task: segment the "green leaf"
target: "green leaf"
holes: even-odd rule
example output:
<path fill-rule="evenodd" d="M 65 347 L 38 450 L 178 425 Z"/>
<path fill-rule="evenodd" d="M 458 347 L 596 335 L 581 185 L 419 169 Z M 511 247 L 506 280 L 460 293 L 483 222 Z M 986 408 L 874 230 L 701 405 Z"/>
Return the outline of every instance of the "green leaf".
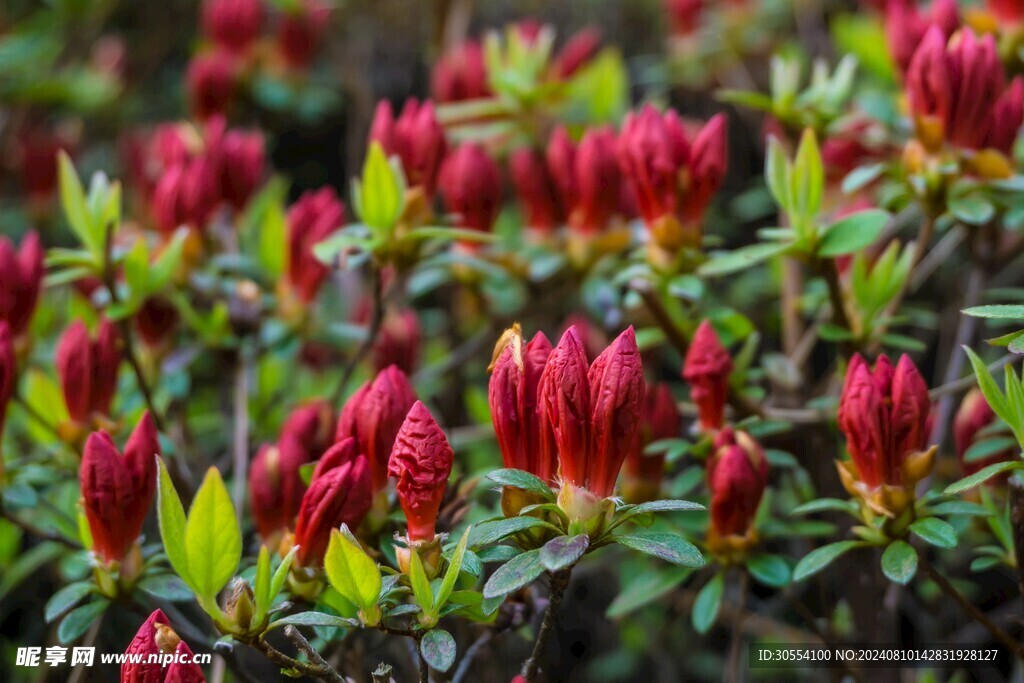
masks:
<path fill-rule="evenodd" d="M 831 258 L 854 252 L 869 246 L 874 243 L 882 232 L 890 217 L 888 213 L 879 209 L 871 209 L 849 215 L 834 223 L 826 229 L 818 247 L 818 255 L 822 257 Z"/>
<path fill-rule="evenodd" d="M 792 193 L 794 200 L 793 212 L 810 221 L 816 216 L 820 209 L 824 184 L 824 171 L 816 135 L 813 128 L 808 127 L 803 132 L 794 162 L 791 179 Z"/>
<path fill-rule="evenodd" d="M 472 526 L 463 533 L 463 534 L 450 560 L 442 582 L 434 599 L 434 609 L 439 610 L 445 603 L 448 599 L 455 585 L 462 567 Z"/>
<path fill-rule="evenodd" d="M 511 486 L 542 495 L 547 500 L 554 500 L 554 495 L 550 488 L 544 481 L 532 474 L 518 469 L 499 469 L 487 474 L 487 479 L 502 486 Z"/>
<path fill-rule="evenodd" d="M 1012 427 L 1016 415 L 1007 398 L 999 388 L 987 367 L 977 354 L 967 346 L 962 346 L 970 361 L 980 389 L 989 405 L 995 413 Z"/>
<path fill-rule="evenodd" d="M 176 573 L 196 592 L 196 585 L 190 575 L 187 555 L 185 547 L 186 519 L 182 504 L 162 459 L 157 457 L 158 471 L 158 522 L 166 554 Z"/>
<path fill-rule="evenodd" d="M 587 534 L 579 534 L 575 536 L 560 536 L 550 540 L 541 548 L 540 559 L 543 566 L 549 571 L 554 572 L 572 566 L 583 556 L 589 545 L 589 538 Z"/>
<path fill-rule="evenodd" d="M 809 501 L 794 508 L 791 513 L 793 515 L 799 515 L 825 511 L 839 511 L 849 513 L 855 513 L 857 508 L 856 504 L 851 501 L 831 498 L 822 498 Z"/>
<path fill-rule="evenodd" d="M 954 500 L 940 503 L 928 509 L 932 515 L 959 515 L 988 517 L 994 514 L 991 510 L 979 504 L 966 501 Z"/>
<path fill-rule="evenodd" d="M 842 182 L 842 189 L 844 194 L 853 194 L 878 178 L 886 170 L 886 163 L 877 163 L 872 165 L 862 166 L 855 169 L 845 176 Z"/>
<path fill-rule="evenodd" d="M 969 196 L 967 197 L 954 197 L 949 200 L 948 205 L 949 211 L 959 220 L 970 225 L 984 225 L 991 221 L 995 213 L 995 206 L 982 196 Z"/>
<path fill-rule="evenodd" d="M 58 155 L 58 170 L 61 204 L 71 230 L 84 246 L 95 255 L 100 255 L 103 251 L 102 235 L 96 234 L 96 229 L 91 223 L 91 216 L 82 185 L 72 162 L 67 153 L 62 150 Z"/>
<path fill-rule="evenodd" d="M 629 534 L 618 535 L 613 538 L 619 544 L 660 558 L 671 563 L 686 567 L 700 567 L 704 565 L 704 560 L 700 552 L 695 546 L 679 536 L 673 534 L 660 532 L 637 532 Z"/>
<path fill-rule="evenodd" d="M 728 252 L 719 252 L 712 255 L 710 259 L 698 268 L 698 274 L 705 276 L 717 276 L 729 274 L 745 270 L 771 258 L 786 253 L 792 249 L 792 244 L 786 243 L 753 244 Z"/>
<path fill-rule="evenodd" d="M 509 518 L 482 522 L 473 527 L 470 537 L 469 546 L 474 548 L 494 543 L 515 533 L 536 527 L 548 527 L 556 531 L 558 530 L 548 523 L 536 517 L 528 516 L 520 516 Z"/>
<path fill-rule="evenodd" d="M 784 212 L 789 213 L 792 209 L 790 190 L 790 169 L 789 162 L 778 139 L 774 136 L 770 136 L 766 156 L 765 179 L 770 192 L 778 205 Z"/>
<path fill-rule="evenodd" d="M 962 459 L 963 463 L 970 463 L 982 460 L 1001 454 L 1006 451 L 1011 450 L 1015 451 L 1019 448 L 1016 440 L 1008 436 L 982 439 L 972 444 L 963 454 Z"/>
<path fill-rule="evenodd" d="M 66 586 L 59 590 L 47 601 L 44 612 L 45 623 L 50 623 L 76 605 L 92 591 L 92 584 L 87 581 L 80 581 Z"/>
<path fill-rule="evenodd" d="M 791 582 L 791 570 L 789 565 L 783 558 L 776 555 L 763 554 L 752 557 L 748 560 L 746 565 L 752 577 L 764 585 L 777 588 L 783 588 Z"/>
<path fill-rule="evenodd" d="M 380 594 L 382 581 L 379 567 L 360 546 L 339 530 L 332 529 L 329 543 L 325 558 L 325 572 L 330 583 L 342 596 L 362 609 L 367 610 L 376 605 Z M 424 606 L 430 606 L 428 601 Z"/>
<path fill-rule="evenodd" d="M 663 500 L 648 501 L 637 505 L 629 511 L 635 513 L 654 512 L 687 511 L 695 511 L 704 510 L 706 507 L 698 503 L 684 500 L 679 500 L 661 499 Z"/>
<path fill-rule="evenodd" d="M 700 634 L 706 634 L 716 621 L 721 605 L 724 592 L 724 574 L 718 572 L 708 583 L 703 586 L 696 598 L 692 608 L 691 619 L 694 629 Z"/>
<path fill-rule="evenodd" d="M 496 570 L 487 581 L 483 590 L 484 598 L 498 598 L 526 586 L 543 573 L 544 568 L 540 560 L 540 549 L 535 549 L 523 553 L 513 558 Z"/>
<path fill-rule="evenodd" d="M 923 540 L 935 546 L 948 549 L 956 547 L 958 541 L 956 530 L 949 523 L 934 517 L 928 517 L 913 522 L 910 526 L 910 530 Z"/>
<path fill-rule="evenodd" d="M 389 162 L 383 149 L 379 143 L 373 141 L 370 145 L 363 168 L 361 181 L 356 183 L 357 206 L 358 214 L 363 223 L 379 230 L 391 229 L 404 207 L 404 180 Z"/>
<path fill-rule="evenodd" d="M 308 626 L 342 628 L 350 628 L 359 626 L 360 622 L 357 620 L 314 611 L 306 611 L 284 617 L 270 624 L 267 631 L 289 625 L 300 626 Z"/>
<path fill-rule="evenodd" d="M 258 613 L 268 609 L 271 598 L 270 593 L 270 555 L 266 545 L 261 545 L 257 560 L 255 577 L 253 581 L 253 587 L 254 599 Z"/>
<path fill-rule="evenodd" d="M 287 579 L 293 559 L 300 547 L 294 546 L 282 560 L 280 564 L 275 571 L 271 579 L 269 592 L 270 602 L 280 593 Z"/>
<path fill-rule="evenodd" d="M 975 317 L 994 319 L 1007 319 L 1024 321 L 1024 305 L 1008 304 L 994 304 L 992 305 L 986 305 L 970 307 L 961 311 L 963 314 Z"/>
<path fill-rule="evenodd" d="M 903 585 L 907 584 L 916 573 L 918 564 L 918 556 L 916 550 L 908 543 L 902 540 L 897 540 L 890 543 L 882 555 L 881 564 L 883 572 L 891 581 Z"/>
<path fill-rule="evenodd" d="M 441 629 L 434 629 L 427 631 L 420 642 L 420 651 L 424 659 L 431 668 L 442 673 L 448 671 L 454 663 L 457 652 L 456 642 L 448 631 Z"/>
<path fill-rule="evenodd" d="M 820 547 L 810 552 L 799 561 L 793 572 L 793 581 L 801 581 L 822 570 L 842 555 L 853 549 L 868 545 L 861 541 L 846 540 Z"/>
<path fill-rule="evenodd" d="M 949 485 L 943 492 L 945 495 L 956 495 L 973 488 L 993 477 L 1004 472 L 1017 469 L 1024 467 L 1024 463 L 1018 460 L 998 463 L 988 466 L 971 475 Z"/>
<path fill-rule="evenodd" d="M 606 616 L 611 619 L 617 619 L 655 601 L 671 591 L 693 573 L 692 569 L 682 567 L 661 565 L 629 576 L 623 576 L 622 580 L 627 582 L 619 593 L 612 601 L 606 612 Z"/>
<path fill-rule="evenodd" d="M 189 576 L 193 583 L 192 587 L 200 598 L 213 599 L 234 575 L 241 558 L 242 544 L 241 533 L 231 499 L 217 468 L 210 467 L 192 503 L 186 524 L 184 538 Z"/>
<path fill-rule="evenodd" d="M 138 582 L 137 587 L 153 596 L 173 602 L 182 602 L 194 600 L 195 594 L 180 577 L 173 574 L 159 574 L 155 575 L 149 574 Z"/>
<path fill-rule="evenodd" d="M 92 624 L 106 611 L 110 604 L 106 599 L 99 599 L 77 608 L 68 613 L 61 622 L 57 631 L 57 636 L 60 643 L 67 645 L 74 641 L 87 631 Z"/>
<path fill-rule="evenodd" d="M 409 556 L 410 561 L 409 566 L 409 576 L 411 585 L 416 602 L 420 606 L 424 613 L 435 613 L 433 592 L 430 581 L 427 577 L 420 557 L 414 550 L 410 549 Z"/>

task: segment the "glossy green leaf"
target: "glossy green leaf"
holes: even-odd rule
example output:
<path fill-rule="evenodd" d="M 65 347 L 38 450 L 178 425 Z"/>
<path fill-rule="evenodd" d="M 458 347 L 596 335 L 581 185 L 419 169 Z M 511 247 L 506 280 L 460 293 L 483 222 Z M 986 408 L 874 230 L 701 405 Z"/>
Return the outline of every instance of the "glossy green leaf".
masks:
<path fill-rule="evenodd" d="M 435 610 L 439 610 L 445 603 L 453 590 L 462 568 L 472 527 L 470 527 L 463 534 L 449 562 L 445 575 L 434 599 L 433 605 Z"/>
<path fill-rule="evenodd" d="M 998 463 L 988 466 L 969 476 L 961 479 L 948 486 L 943 492 L 947 495 L 956 495 L 976 487 L 991 478 L 1004 472 L 1024 467 L 1024 463 L 1018 460 Z"/>
<path fill-rule="evenodd" d="M 817 548 L 809 553 L 800 560 L 793 571 L 793 581 L 801 581 L 822 570 L 842 555 L 856 548 L 863 547 L 868 544 L 860 541 L 847 540 L 834 543 Z"/>
<path fill-rule="evenodd" d="M 182 504 L 162 459 L 157 458 L 158 468 L 158 498 L 157 505 L 159 526 L 166 554 L 175 572 L 195 591 L 196 585 L 190 575 L 187 555 L 185 547 L 186 519 Z"/>
<path fill-rule="evenodd" d="M 934 517 L 929 517 L 917 520 L 910 525 L 910 530 L 923 540 L 935 546 L 948 549 L 956 547 L 958 541 L 956 530 L 949 523 Z"/>
<path fill-rule="evenodd" d="M 81 581 L 65 586 L 52 595 L 45 605 L 44 618 L 48 624 L 75 606 L 92 591 L 92 584 L 87 581 Z"/>
<path fill-rule="evenodd" d="M 887 212 L 877 209 L 870 209 L 846 216 L 827 228 L 819 242 L 818 255 L 822 257 L 831 258 L 851 253 L 867 247 L 874 243 L 882 233 L 890 217 Z"/>
<path fill-rule="evenodd" d="M 760 583 L 771 587 L 780 588 L 787 586 L 791 580 L 792 574 L 790 566 L 783 558 L 776 555 L 762 554 L 753 557 L 748 560 L 746 565 L 752 577 Z"/>
<path fill-rule="evenodd" d="M 420 641 L 420 651 L 424 659 L 431 668 L 442 673 L 448 671 L 454 663 L 457 652 L 456 642 L 450 633 L 442 629 L 432 629 L 427 632 Z"/>
<path fill-rule="evenodd" d="M 579 534 L 575 536 L 559 536 L 548 541 L 541 549 L 540 556 L 541 564 L 549 571 L 558 571 L 574 565 L 585 553 L 589 545 L 589 538 L 587 534 Z"/>
<path fill-rule="evenodd" d="M 523 553 L 513 558 L 497 569 L 486 582 L 483 591 L 484 598 L 495 598 L 503 596 L 527 585 L 543 573 L 544 568 L 540 560 L 540 549 L 535 549 Z"/>
<path fill-rule="evenodd" d="M 193 500 L 185 527 L 184 541 L 189 577 L 198 596 L 202 598 L 214 598 L 233 576 L 240 562 L 242 547 L 241 533 L 231 499 L 217 468 L 210 467 Z"/>
<path fill-rule="evenodd" d="M 704 560 L 700 552 L 694 545 L 677 535 L 663 532 L 634 532 L 636 533 L 618 535 L 613 538 L 619 544 L 660 558 L 671 563 L 686 567 L 700 567 L 704 565 Z"/>
<path fill-rule="evenodd" d="M 343 597 L 364 610 L 376 605 L 379 597 L 382 583 L 380 570 L 377 564 L 360 546 L 339 530 L 333 528 L 325 558 L 325 572 L 330 583 Z"/>
<path fill-rule="evenodd" d="M 105 599 L 98 599 L 94 601 L 70 611 L 63 619 L 58 627 L 57 637 L 61 644 L 67 645 L 75 641 L 89 629 L 97 619 L 99 619 L 111 604 Z"/>
<path fill-rule="evenodd" d="M 550 488 L 544 481 L 532 474 L 521 470 L 513 469 L 499 469 L 489 473 L 486 478 L 491 481 L 502 486 L 511 486 L 542 495 L 548 500 L 554 500 L 554 495 Z"/>
<path fill-rule="evenodd" d="M 709 582 L 702 587 L 695 600 L 692 608 L 691 619 L 694 629 L 700 634 L 706 634 L 716 621 L 720 610 L 724 592 L 724 573 L 717 573 Z"/>
<path fill-rule="evenodd" d="M 883 572 L 891 581 L 903 585 L 907 584 L 917 572 L 918 558 L 916 550 L 909 544 L 902 540 L 897 540 L 890 543 L 882 555 L 881 564 Z"/>

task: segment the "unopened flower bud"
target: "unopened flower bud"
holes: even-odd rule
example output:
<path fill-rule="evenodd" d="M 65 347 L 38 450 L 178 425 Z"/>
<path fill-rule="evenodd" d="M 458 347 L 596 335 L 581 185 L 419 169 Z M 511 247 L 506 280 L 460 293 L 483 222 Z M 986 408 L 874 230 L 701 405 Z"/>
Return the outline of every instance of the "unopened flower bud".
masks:
<path fill-rule="evenodd" d="M 396 490 L 399 501 L 406 517 L 409 541 L 429 541 L 434 538 L 436 519 L 453 464 L 453 452 L 445 436 L 429 411 L 422 402 L 417 401 L 410 410 L 395 439 L 388 466 L 388 475 L 396 480 Z"/>
<path fill-rule="evenodd" d="M 75 422 L 84 423 L 93 415 L 110 416 L 110 408 L 117 386 L 118 371 L 120 363 L 119 336 L 113 324 L 108 319 L 102 319 L 95 339 L 90 339 L 88 330 L 82 321 L 77 320 L 66 329 L 58 342 L 55 361 L 69 415 Z"/>
<path fill-rule="evenodd" d="M 698 327 L 686 355 L 682 376 L 691 385 L 691 398 L 698 405 L 699 425 L 701 430 L 710 432 L 721 428 L 724 423 L 724 412 L 726 400 L 728 396 L 728 380 L 733 368 L 732 360 L 728 352 L 722 345 L 714 329 L 706 319 Z"/>

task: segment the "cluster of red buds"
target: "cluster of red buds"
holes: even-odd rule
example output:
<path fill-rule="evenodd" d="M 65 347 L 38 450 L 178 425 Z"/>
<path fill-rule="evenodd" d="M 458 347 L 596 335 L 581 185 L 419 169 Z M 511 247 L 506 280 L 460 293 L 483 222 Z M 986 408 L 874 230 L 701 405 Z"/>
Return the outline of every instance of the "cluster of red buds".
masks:
<path fill-rule="evenodd" d="M 90 337 L 89 331 L 84 322 L 77 320 L 67 327 L 58 342 L 55 357 L 55 363 L 69 416 L 73 424 L 66 427 L 75 433 L 79 433 L 82 428 L 91 424 L 105 424 L 111 414 L 111 406 L 117 387 L 118 373 L 121 361 L 119 333 L 113 323 L 105 318 L 100 321 L 95 338 Z M 76 441 L 75 434 L 69 433 L 67 437 L 72 441 Z"/>
<path fill-rule="evenodd" d="M 328 186 L 315 191 L 307 191 L 290 208 L 287 215 L 287 256 L 285 277 L 280 280 L 278 293 L 283 316 L 287 319 L 300 320 L 309 305 L 315 300 L 320 289 L 330 274 L 330 269 L 315 257 L 313 250 L 318 243 L 343 226 L 346 219 L 345 207 L 338 197 L 334 189 Z"/>
<path fill-rule="evenodd" d="M 997 178 L 1012 176 L 1012 166 L 1007 159 L 1024 118 L 1024 78 L 1018 76 L 1008 83 L 992 35 L 977 37 L 971 29 L 963 29 L 947 39 L 941 28 L 932 25 L 928 30 L 914 54 L 906 75 L 906 89 L 916 137 L 907 148 L 906 157 L 910 170 L 919 169 L 926 154 L 940 151 L 946 143 L 960 150 L 972 171 L 984 177 Z"/>
<path fill-rule="evenodd" d="M 256 50 L 264 23 L 264 8 L 261 0 L 205 0 L 201 9 L 201 27 L 205 41 L 202 49 L 190 62 L 186 76 L 187 91 L 193 114 L 199 120 L 226 113 L 234 102 L 244 78 L 257 63 L 262 53 L 271 52 L 287 70 L 302 71 L 309 67 L 318 49 L 331 7 L 319 0 L 298 0 L 289 4 L 278 18 L 276 37 L 270 50 Z"/>
<path fill-rule="evenodd" d="M 660 498 L 661 486 L 665 471 L 665 452 L 645 453 L 646 447 L 659 440 L 679 437 L 682 422 L 674 396 L 666 383 L 647 384 L 643 412 L 634 443 L 627 456 L 625 463 L 623 489 L 625 499 L 632 503 L 640 503 Z"/>
<path fill-rule="evenodd" d="M 119 568 L 122 582 L 131 582 L 142 569 L 142 561 L 137 542 L 155 492 L 157 472 L 156 457 L 161 453 L 155 424 L 149 413 L 145 411 L 128 440 L 122 457 L 112 439 L 105 431 L 94 432 L 87 438 L 80 466 L 80 482 L 84 510 L 92 540 L 92 549 L 100 565 L 108 569 Z M 101 589 L 106 587 L 105 577 L 100 577 Z"/>
<path fill-rule="evenodd" d="M 379 143 L 388 156 L 397 156 L 400 161 L 409 187 L 420 192 L 429 204 L 432 199 L 436 188 L 441 167 L 447 152 L 447 144 L 444 130 L 437 119 L 433 104 L 429 101 L 420 102 L 415 99 L 408 99 L 396 120 L 390 102 L 382 101 L 378 104 L 370 130 L 370 141 Z"/>
<path fill-rule="evenodd" d="M 983 457 L 968 459 L 966 457 L 972 446 L 991 436 L 998 438 L 1006 434 L 992 435 L 991 431 L 998 422 L 998 418 L 986 400 L 980 389 L 974 388 L 966 394 L 953 421 L 952 430 L 957 455 L 964 475 L 968 476 L 992 464 L 1011 460 L 1016 457 L 1017 450 L 1012 447 L 995 452 L 991 452 Z M 990 482 L 1005 481 L 1005 477 L 989 479 Z"/>
<path fill-rule="evenodd" d="M 579 234 L 592 235 L 602 232 L 608 228 L 614 216 L 621 213 L 622 195 L 622 176 L 616 155 L 616 135 L 610 127 L 601 127 L 588 129 L 578 143 L 574 143 L 563 125 L 554 130 L 547 146 L 546 155 L 549 170 L 560 200 L 561 214 L 570 228 Z"/>
<path fill-rule="evenodd" d="M 187 644 L 177 635 L 163 612 L 157 608 L 144 622 L 125 651 L 128 656 L 121 667 L 120 683 L 205 683 L 206 680 L 201 668 L 194 662 L 194 654 Z"/>
<path fill-rule="evenodd" d="M 729 393 L 729 377 L 733 367 L 732 360 L 709 321 L 705 320 L 697 328 L 684 361 L 683 377 L 690 384 L 691 398 L 698 408 L 698 429 L 713 439 L 713 451 L 707 462 L 707 481 L 711 493 L 710 512 L 711 522 L 707 540 L 709 549 L 725 561 L 731 561 L 742 557 L 757 539 L 753 523 L 760 502 L 768 483 L 768 463 L 760 444 L 747 433 L 726 425 L 725 406 Z"/>
<path fill-rule="evenodd" d="M 186 124 L 170 124 L 158 127 L 149 142 L 140 149 L 134 163 L 142 197 L 149 205 L 157 228 L 164 233 L 169 233 L 184 225 L 199 230 L 204 229 L 218 207 L 226 207 L 236 213 L 243 209 L 263 179 L 265 162 L 264 140 L 258 132 L 227 128 L 225 120 L 219 116 L 209 119 L 200 132 Z"/>
<path fill-rule="evenodd" d="M 846 438 L 851 460 L 838 462 L 839 473 L 844 486 L 850 494 L 862 501 L 868 511 L 895 519 L 913 506 L 915 484 L 930 473 L 935 461 L 936 447 L 927 447 L 931 406 L 927 385 L 911 359 L 904 354 L 894 368 L 887 356 L 879 356 L 873 370 L 859 354 L 851 358 L 841 395 L 838 413 L 838 423 Z"/>
<path fill-rule="evenodd" d="M 435 578 L 440 567 L 441 535 L 436 534 L 436 522 L 453 464 L 453 451 L 439 425 L 423 403 L 417 400 L 408 413 L 395 439 L 387 470 L 388 475 L 396 480 L 396 493 L 407 522 L 407 533 L 404 539 L 405 547 L 395 548 L 399 564 L 404 573 L 409 571 L 410 553 L 416 552 L 422 562 L 428 578 Z"/>
<path fill-rule="evenodd" d="M 886 36 L 890 52 L 901 73 L 905 75 L 911 63 L 913 56 L 931 26 L 936 26 L 947 40 L 960 28 L 961 20 L 955 0 L 934 0 L 928 12 L 922 12 L 915 0 L 888 0 L 884 8 Z"/>
<path fill-rule="evenodd" d="M 9 331 L 19 345 L 26 339 L 26 333 L 37 305 L 45 272 L 43 246 L 36 232 L 29 232 L 23 238 L 17 249 L 8 237 L 0 237 L 0 319 L 9 325 Z"/>
<path fill-rule="evenodd" d="M 451 152 L 442 165 L 439 178 L 439 187 L 447 209 L 457 215 L 456 224 L 460 227 L 486 232 L 491 230 L 499 214 L 502 201 L 502 187 L 500 170 L 494 160 L 483 147 L 475 143 L 464 143 Z"/>
<path fill-rule="evenodd" d="M 299 471 L 303 465 L 316 461 L 332 444 L 334 421 L 331 406 L 325 401 L 313 401 L 292 411 L 284 422 L 276 444 L 263 444 L 253 460 L 249 478 L 250 500 L 256 527 L 265 544 L 271 547 L 277 546 L 284 532 L 293 529 L 306 488 Z"/>

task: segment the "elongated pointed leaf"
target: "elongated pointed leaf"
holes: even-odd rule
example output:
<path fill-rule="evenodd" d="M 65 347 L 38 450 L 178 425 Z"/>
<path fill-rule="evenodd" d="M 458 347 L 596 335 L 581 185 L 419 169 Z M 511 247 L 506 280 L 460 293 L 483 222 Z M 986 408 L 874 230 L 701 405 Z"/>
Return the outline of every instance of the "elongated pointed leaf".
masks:
<path fill-rule="evenodd" d="M 382 582 L 379 567 L 359 545 L 355 543 L 337 529 L 331 531 L 331 535 L 325 558 L 325 571 L 329 582 L 343 597 L 364 610 L 377 604 Z"/>
<path fill-rule="evenodd" d="M 242 546 L 241 535 L 233 504 L 219 472 L 216 468 L 210 467 L 191 506 L 185 530 L 185 549 L 190 577 L 194 583 L 193 587 L 199 597 L 214 598 L 233 576 L 240 562 Z"/>

